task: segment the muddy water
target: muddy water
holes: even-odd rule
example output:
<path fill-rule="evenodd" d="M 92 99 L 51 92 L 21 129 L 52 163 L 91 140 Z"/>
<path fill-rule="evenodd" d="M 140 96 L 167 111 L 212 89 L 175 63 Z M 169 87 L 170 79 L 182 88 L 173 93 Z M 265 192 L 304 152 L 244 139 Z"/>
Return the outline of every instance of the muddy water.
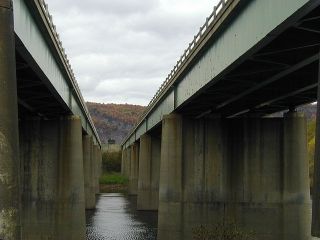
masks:
<path fill-rule="evenodd" d="M 124 195 L 120 193 L 106 193 L 98 196 L 96 210 L 87 212 L 87 239 L 90 240 L 155 240 L 157 231 L 157 212 L 136 211 L 136 197 Z"/>

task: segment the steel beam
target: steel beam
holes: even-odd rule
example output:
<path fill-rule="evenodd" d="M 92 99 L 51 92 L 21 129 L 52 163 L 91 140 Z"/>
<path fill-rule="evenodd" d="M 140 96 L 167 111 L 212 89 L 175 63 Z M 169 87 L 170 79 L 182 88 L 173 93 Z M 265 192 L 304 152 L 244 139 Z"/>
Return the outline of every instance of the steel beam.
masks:
<path fill-rule="evenodd" d="M 268 79 L 260 84 L 257 85 L 231 98 L 217 106 L 217 109 L 220 109 L 238 100 L 255 91 L 272 83 L 282 78 L 287 75 L 300 69 L 318 60 L 320 55 L 316 54 L 296 64 L 277 74 Z"/>
<path fill-rule="evenodd" d="M 310 90 L 317 87 L 317 83 L 304 87 L 294 91 L 287 94 L 282 95 L 269 101 L 264 102 L 254 107 L 254 109 L 258 109 L 267 105 L 271 105 L 271 104 L 283 99 L 284 99 L 288 97 L 294 96 L 306 91 Z"/>
<path fill-rule="evenodd" d="M 320 34 L 320 31 L 309 28 L 303 27 L 295 27 L 298 29 L 310 32 Z"/>
<path fill-rule="evenodd" d="M 256 54 L 255 55 L 256 57 L 265 56 L 273 55 L 281 53 L 283 53 L 287 52 L 300 50 L 308 48 L 316 47 L 320 45 L 320 41 L 319 43 L 312 44 L 295 47 L 292 47 L 279 50 L 264 52 Z"/>

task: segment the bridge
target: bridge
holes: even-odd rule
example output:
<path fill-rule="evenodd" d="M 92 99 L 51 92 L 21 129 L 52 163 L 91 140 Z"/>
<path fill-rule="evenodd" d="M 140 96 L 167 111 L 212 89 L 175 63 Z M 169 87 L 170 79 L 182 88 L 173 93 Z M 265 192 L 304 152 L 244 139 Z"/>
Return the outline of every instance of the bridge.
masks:
<path fill-rule="evenodd" d="M 274 240 L 301 240 L 310 239 L 312 226 L 312 236 L 320 236 L 319 208 L 320 164 L 320 135 L 319 114 L 317 125 L 315 173 L 313 199 L 311 204 L 309 185 L 309 174 L 307 157 L 306 120 L 302 113 L 297 111 L 298 106 L 317 101 L 319 78 L 320 22 L 320 0 L 221 0 L 176 64 L 149 104 L 145 112 L 136 126 L 123 142 L 122 173 L 130 178 L 129 189 L 131 194 L 137 194 L 137 209 L 142 210 L 158 210 L 158 239 L 192 239 L 192 228 L 204 224 L 226 224 L 234 222 L 244 229 L 254 232 L 257 239 Z M 270 117 L 270 114 L 285 111 L 282 117 Z M 313 205 L 312 220 L 310 213 L 311 205 Z"/>
<path fill-rule="evenodd" d="M 97 133 L 74 76 L 73 72 L 47 8 L 43 0 L 0 0 L 0 158 L 0 239 L 8 240 L 27 239 L 33 240 L 42 239 L 85 239 L 85 209 L 91 209 L 95 207 L 95 195 L 99 190 L 98 179 L 101 161 L 101 144 Z"/>

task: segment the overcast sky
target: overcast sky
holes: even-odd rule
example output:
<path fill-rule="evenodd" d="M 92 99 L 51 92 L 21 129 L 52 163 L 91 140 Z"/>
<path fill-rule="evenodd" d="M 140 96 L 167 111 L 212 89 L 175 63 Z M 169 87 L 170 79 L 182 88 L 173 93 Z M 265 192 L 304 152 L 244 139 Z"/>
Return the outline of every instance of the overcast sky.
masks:
<path fill-rule="evenodd" d="M 85 100 L 104 103 L 125 103 L 147 105 L 156 91 L 196 33 L 219 0 L 46 0 L 50 12 L 53 16 L 53 20 L 57 28 Z"/>

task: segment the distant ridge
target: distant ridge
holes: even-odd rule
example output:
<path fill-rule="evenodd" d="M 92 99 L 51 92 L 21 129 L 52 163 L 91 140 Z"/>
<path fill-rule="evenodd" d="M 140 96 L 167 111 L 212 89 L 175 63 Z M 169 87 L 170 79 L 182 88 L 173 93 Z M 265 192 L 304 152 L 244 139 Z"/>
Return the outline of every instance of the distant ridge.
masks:
<path fill-rule="evenodd" d="M 108 139 L 114 139 L 117 144 L 120 144 L 124 138 L 135 125 L 139 118 L 139 117 L 143 112 L 145 108 L 144 106 L 125 104 L 105 104 L 101 103 L 87 102 L 88 108 L 101 140 L 103 143 L 107 143 Z"/>

